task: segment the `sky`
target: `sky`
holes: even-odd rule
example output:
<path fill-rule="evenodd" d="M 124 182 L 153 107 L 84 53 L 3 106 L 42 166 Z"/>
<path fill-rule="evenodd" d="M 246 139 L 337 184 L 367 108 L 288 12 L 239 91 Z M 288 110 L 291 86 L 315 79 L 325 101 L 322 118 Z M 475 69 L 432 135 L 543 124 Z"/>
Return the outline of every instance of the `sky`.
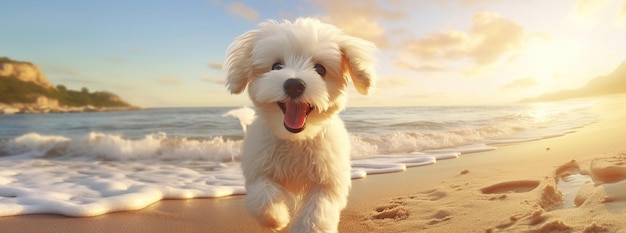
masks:
<path fill-rule="evenodd" d="M 374 42 L 377 46 L 377 90 L 369 96 L 361 96 L 350 86 L 348 106 L 481 105 L 508 104 L 519 100 L 565 89 L 579 88 L 595 77 L 609 73 L 626 60 L 626 0 L 419 0 L 296 0 L 237 1 L 217 0 L 150 1 L 120 0 L 100 1 L 68 0 L 50 1 L 28 0 L 4 1 L 0 10 L 1 27 L 0 56 L 37 64 L 52 83 L 77 90 L 86 87 L 91 91 L 111 91 L 137 107 L 251 106 L 247 94 L 231 95 L 225 88 L 225 71 L 221 69 L 226 49 L 233 39 L 268 19 L 293 20 L 299 17 L 314 17 L 342 28 L 346 33 Z"/>

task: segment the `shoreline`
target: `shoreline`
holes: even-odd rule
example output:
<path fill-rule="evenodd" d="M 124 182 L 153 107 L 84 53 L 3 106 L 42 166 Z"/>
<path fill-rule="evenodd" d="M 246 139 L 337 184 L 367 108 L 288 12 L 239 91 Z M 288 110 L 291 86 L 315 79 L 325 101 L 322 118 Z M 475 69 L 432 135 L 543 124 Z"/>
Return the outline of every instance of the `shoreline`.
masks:
<path fill-rule="evenodd" d="M 557 201 L 549 200 L 547 192 L 555 186 L 557 170 L 575 159 L 581 173 L 589 172 L 595 159 L 621 156 L 626 150 L 623 140 L 626 136 L 626 109 L 621 109 L 626 96 L 621 96 L 604 98 L 592 109 L 599 114 L 599 121 L 564 136 L 520 143 L 498 145 L 497 150 L 465 154 L 456 159 L 438 161 L 436 165 L 410 168 L 403 172 L 373 175 L 354 180 L 347 207 L 342 213 L 339 232 L 404 232 L 417 230 L 421 232 L 479 232 L 524 231 L 547 232 L 561 229 L 565 231 L 611 232 L 626 229 L 626 211 L 620 207 L 626 200 L 617 199 L 618 208 L 610 210 L 610 204 L 596 201 L 610 194 L 597 193 L 589 196 L 589 201 L 577 208 L 559 209 Z M 53 215 L 28 215 L 4 217 L 0 218 L 0 228 L 8 232 L 272 232 L 261 228 L 243 207 L 243 195 L 211 199 L 163 200 L 138 211 L 119 212 L 90 218 L 76 218 Z M 502 192 L 491 191 L 485 188 L 493 186 L 503 188 Z M 536 187 L 531 187 L 534 182 L 538 182 Z"/>
<path fill-rule="evenodd" d="M 42 107 L 33 105 L 25 104 L 10 104 L 0 103 L 0 115 L 28 114 L 37 114 L 60 113 L 74 113 L 97 112 L 129 111 L 140 110 L 144 108 L 134 106 L 122 107 L 96 107 L 91 105 L 70 107 L 66 106 L 61 107 L 57 106 L 52 107 L 48 106 Z"/>

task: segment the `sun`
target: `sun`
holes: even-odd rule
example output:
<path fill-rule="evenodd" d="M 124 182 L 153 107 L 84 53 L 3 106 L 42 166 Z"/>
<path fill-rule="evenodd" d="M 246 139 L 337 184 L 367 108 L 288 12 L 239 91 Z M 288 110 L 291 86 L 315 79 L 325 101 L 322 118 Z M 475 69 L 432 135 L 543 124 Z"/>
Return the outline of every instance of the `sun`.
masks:
<path fill-rule="evenodd" d="M 541 82 L 546 82 L 551 80 L 554 76 L 557 64 L 562 54 L 558 45 L 554 43 L 554 41 L 547 37 L 531 37 L 527 43 L 525 54 L 529 67 L 530 75 Z"/>
<path fill-rule="evenodd" d="M 534 36 L 529 38 L 526 44 L 523 54 L 523 61 L 529 76 L 534 77 L 536 80 L 545 84 L 556 84 L 559 74 L 569 73 L 573 66 L 581 65 L 581 59 L 589 54 L 584 50 L 585 46 L 578 38 L 558 37 L 547 36 Z"/>

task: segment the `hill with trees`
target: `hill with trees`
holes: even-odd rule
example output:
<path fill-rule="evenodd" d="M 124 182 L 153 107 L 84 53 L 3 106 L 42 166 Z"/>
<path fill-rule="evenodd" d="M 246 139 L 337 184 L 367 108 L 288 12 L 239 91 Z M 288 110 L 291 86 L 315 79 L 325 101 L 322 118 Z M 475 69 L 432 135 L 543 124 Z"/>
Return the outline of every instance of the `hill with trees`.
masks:
<path fill-rule="evenodd" d="M 32 113 L 65 112 L 104 111 L 138 109 L 124 101 L 117 95 L 110 92 L 102 91 L 91 92 L 85 87 L 80 90 L 71 90 L 62 85 L 55 85 L 49 82 L 37 66 L 29 62 L 19 61 L 12 60 L 6 57 L 0 57 L 0 113 Z"/>

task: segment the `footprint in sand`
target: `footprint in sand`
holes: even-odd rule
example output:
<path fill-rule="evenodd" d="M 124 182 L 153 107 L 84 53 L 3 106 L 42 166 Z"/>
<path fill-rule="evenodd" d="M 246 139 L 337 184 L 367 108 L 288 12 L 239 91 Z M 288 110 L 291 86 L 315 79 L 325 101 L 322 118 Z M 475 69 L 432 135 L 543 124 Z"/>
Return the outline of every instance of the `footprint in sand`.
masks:
<path fill-rule="evenodd" d="M 593 191 L 594 187 L 591 177 L 585 174 L 580 174 L 582 173 L 576 160 L 571 160 L 571 161 L 562 165 L 555 170 L 555 180 L 557 180 L 557 189 L 562 195 L 562 205 L 554 209 L 562 209 L 573 208 L 579 206 L 586 200 L 588 195 Z M 584 196 L 580 196 L 581 192 L 585 194 Z"/>
<path fill-rule="evenodd" d="M 598 195 L 604 196 L 601 202 L 605 204 L 607 208 L 618 212 L 626 208 L 626 158 L 623 154 L 610 158 L 597 158 L 591 161 L 589 175 L 582 175 L 577 163 L 573 160 L 563 165 L 556 170 L 556 175 L 558 179 L 559 190 L 564 194 L 565 208 L 577 207 L 583 205 L 588 199 Z"/>
<path fill-rule="evenodd" d="M 532 229 L 532 232 L 612 232 L 611 224 L 607 223 L 589 223 L 582 228 L 576 229 L 577 225 L 569 225 L 573 220 L 551 212 L 556 210 L 560 211 L 564 209 L 583 207 L 578 213 L 583 216 L 595 208 L 612 213 L 622 213 L 626 208 L 626 153 L 610 158 L 597 158 L 591 161 L 590 169 L 582 169 L 577 161 L 573 160 L 558 167 L 554 172 L 554 177 L 547 177 L 546 185 L 542 185 L 538 208 L 531 213 L 512 215 L 507 221 L 486 230 L 488 232 L 497 232 L 502 231 L 511 232 L 519 230 L 520 226 L 527 229 Z M 481 189 L 482 194 L 498 194 L 504 192 L 521 192 L 533 190 L 539 186 L 539 182 L 531 180 L 522 180 L 495 184 Z M 551 180 L 554 180 L 556 184 L 552 184 Z"/>
<path fill-rule="evenodd" d="M 410 199 L 414 199 L 418 198 L 431 201 L 437 201 L 441 199 L 446 197 L 448 195 L 446 192 L 440 191 L 436 189 L 432 189 L 434 190 L 429 190 L 418 194 L 409 196 Z"/>
<path fill-rule="evenodd" d="M 446 221 L 451 219 L 451 212 L 447 210 L 438 210 L 427 223 L 429 225 L 433 225 L 441 222 Z"/>
<path fill-rule="evenodd" d="M 492 194 L 513 193 L 519 193 L 528 192 L 533 190 L 539 186 L 540 181 L 534 180 L 519 180 L 517 181 L 511 181 L 499 183 L 489 186 L 485 187 L 479 190 L 484 194 Z"/>
<path fill-rule="evenodd" d="M 393 202 L 388 204 L 379 206 L 375 209 L 376 212 L 371 215 L 371 218 L 381 220 L 386 219 L 403 220 L 407 218 L 408 218 L 409 214 L 407 208 L 401 203 L 397 202 Z"/>

